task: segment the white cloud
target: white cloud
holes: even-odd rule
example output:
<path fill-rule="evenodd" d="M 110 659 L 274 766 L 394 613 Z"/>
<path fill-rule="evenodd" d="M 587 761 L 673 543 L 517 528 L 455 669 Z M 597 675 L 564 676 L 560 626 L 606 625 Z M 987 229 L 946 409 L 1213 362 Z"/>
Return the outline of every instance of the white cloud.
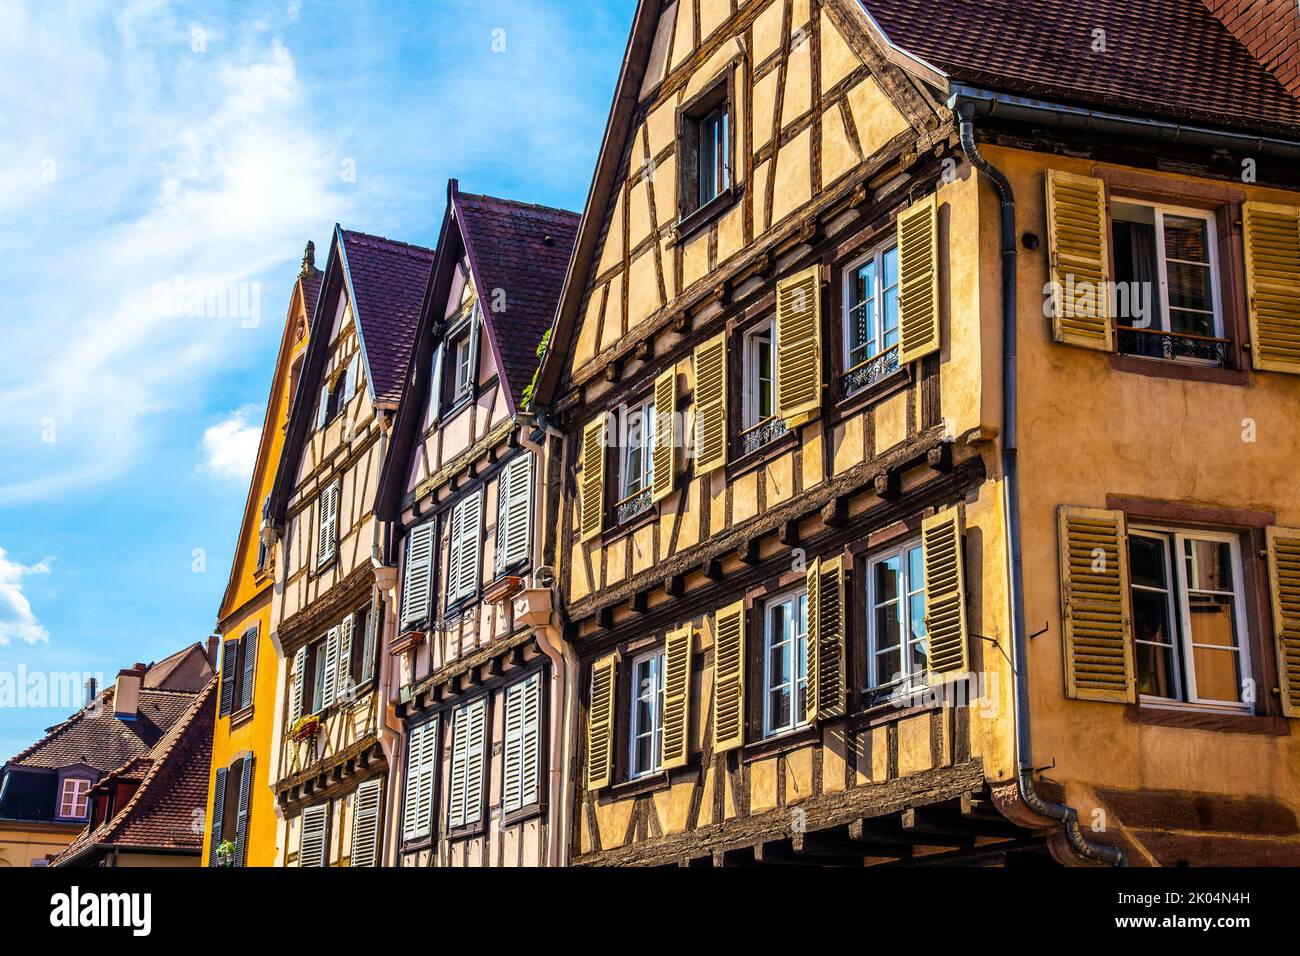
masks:
<path fill-rule="evenodd" d="M 28 644 L 43 642 L 48 643 L 48 632 L 35 616 L 29 600 L 23 592 L 23 577 L 35 574 L 47 574 L 50 570 L 51 559 L 45 559 L 32 566 L 26 566 L 8 559 L 5 549 L 0 546 L 0 646 L 6 646 L 16 639 Z"/>
<path fill-rule="evenodd" d="M 203 434 L 202 445 L 205 456 L 203 469 L 219 477 L 233 479 L 246 479 L 250 477 L 255 461 L 261 432 L 259 410 L 250 406 L 235 411 L 221 422 L 206 429 Z"/>
<path fill-rule="evenodd" d="M 307 238 L 324 239 L 331 221 L 348 219 L 353 195 L 340 180 L 334 147 L 320 138 L 290 50 L 272 32 L 242 24 L 205 25 L 206 51 L 191 50 L 192 25 L 165 5 L 141 2 L 118 14 L 115 4 L 5 5 L 0 14 L 0 218 L 10 226 L 0 238 L 0 258 L 7 272 L 6 353 L 24 358 L 0 383 L 0 427 L 8 452 L 0 458 L 0 506 L 50 498 L 121 475 L 154 443 L 175 440 L 150 428 L 166 411 L 197 411 L 214 382 L 270 337 L 255 330 L 279 326 L 298 256 Z M 213 290 L 236 311 L 182 310 L 163 292 L 175 288 Z"/>

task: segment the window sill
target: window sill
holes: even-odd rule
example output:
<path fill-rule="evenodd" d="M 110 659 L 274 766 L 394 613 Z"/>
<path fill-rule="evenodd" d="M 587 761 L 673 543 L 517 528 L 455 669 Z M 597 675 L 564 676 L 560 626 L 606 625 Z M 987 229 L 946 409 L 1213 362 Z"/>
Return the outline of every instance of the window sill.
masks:
<path fill-rule="evenodd" d="M 404 853 L 415 852 L 431 848 L 434 842 L 431 834 L 419 837 L 402 841 L 401 845 L 400 852 Z"/>
<path fill-rule="evenodd" d="M 472 390 L 464 396 L 454 400 L 448 407 L 440 410 L 438 422 L 442 424 L 453 418 L 462 411 L 474 404 L 476 396 Z"/>
<path fill-rule="evenodd" d="M 252 719 L 254 711 L 254 707 L 251 705 L 240 710 L 229 714 L 229 731 L 233 732 L 237 728 L 247 723 Z"/>
<path fill-rule="evenodd" d="M 620 524 L 608 523 L 600 540 L 602 544 L 606 546 L 620 539 L 629 535 L 643 525 L 659 517 L 659 508 L 655 503 L 646 509 Z"/>
<path fill-rule="evenodd" d="M 610 795 L 619 798 L 644 795 L 667 789 L 671 785 L 670 772 L 661 770 L 615 784 L 609 788 Z"/>
<path fill-rule="evenodd" d="M 444 836 L 447 841 L 456 841 L 484 835 L 487 831 L 487 823 L 486 819 L 482 819 L 474 823 L 465 825 L 458 828 L 448 830 Z"/>
<path fill-rule="evenodd" d="M 747 745 L 743 748 L 742 761 L 748 762 L 792 750 L 800 749 L 818 740 L 820 735 L 819 727 L 814 723 L 789 730 Z"/>
<path fill-rule="evenodd" d="M 911 366 L 903 366 L 878 381 L 848 396 L 838 400 L 831 415 L 831 422 L 836 423 L 859 412 L 868 406 L 910 386 L 913 381 Z"/>
<path fill-rule="evenodd" d="M 501 826 L 512 826 L 540 816 L 544 814 L 546 807 L 544 803 L 537 802 L 502 815 Z"/>
<path fill-rule="evenodd" d="M 799 441 L 799 429 L 796 427 L 751 452 L 728 463 L 726 467 L 726 476 L 729 481 L 749 473 L 780 457 L 798 445 Z"/>
<path fill-rule="evenodd" d="M 1244 369 L 1227 369 L 1177 360 L 1124 354 L 1113 352 L 1109 354 L 1112 370 L 1148 376 L 1238 386 L 1249 385 L 1249 372 Z"/>
<path fill-rule="evenodd" d="M 1286 736 L 1290 734 L 1289 720 L 1285 718 L 1186 705 L 1128 704 L 1125 708 L 1125 717 L 1128 722 L 1153 726 L 1176 727 L 1230 733 L 1277 736 Z"/>
<path fill-rule="evenodd" d="M 739 199 L 744 188 L 732 186 L 720 193 L 708 202 L 678 220 L 674 230 L 674 242 L 680 244 L 727 212 Z"/>

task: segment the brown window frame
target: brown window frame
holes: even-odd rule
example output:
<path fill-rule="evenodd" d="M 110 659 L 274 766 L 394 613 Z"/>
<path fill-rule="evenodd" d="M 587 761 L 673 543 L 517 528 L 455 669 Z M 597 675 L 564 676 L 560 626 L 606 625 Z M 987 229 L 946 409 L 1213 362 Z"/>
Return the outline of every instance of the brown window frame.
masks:
<path fill-rule="evenodd" d="M 676 138 L 678 163 L 677 203 L 679 235 L 687 235 L 715 218 L 732 205 L 739 194 L 736 178 L 736 102 L 735 74 L 738 62 L 732 60 L 713 81 L 678 107 L 676 118 Z M 727 119 L 727 185 L 706 202 L 700 203 L 700 123 L 720 107 L 725 107 Z"/>

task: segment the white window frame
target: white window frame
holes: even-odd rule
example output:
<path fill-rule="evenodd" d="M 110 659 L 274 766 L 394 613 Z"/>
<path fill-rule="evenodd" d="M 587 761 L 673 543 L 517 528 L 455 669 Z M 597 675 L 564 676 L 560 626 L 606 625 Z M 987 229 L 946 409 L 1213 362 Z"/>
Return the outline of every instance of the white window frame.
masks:
<path fill-rule="evenodd" d="M 928 660 L 928 627 L 922 639 L 914 639 L 912 635 L 911 598 L 919 593 L 926 600 L 926 583 L 924 577 L 924 556 L 921 538 L 910 538 L 895 546 L 870 556 L 867 563 L 866 585 L 867 589 L 867 619 L 868 687 L 874 690 L 895 686 L 917 690 L 927 684 L 929 671 L 913 671 L 911 644 L 926 643 Z M 899 559 L 901 591 L 895 600 L 899 603 L 900 643 L 898 648 L 903 676 L 897 679 L 893 674 L 881 674 L 878 667 L 878 659 L 882 652 L 879 642 L 877 615 L 878 608 L 889 602 L 883 600 L 876 583 L 876 570 L 879 565 L 894 558 Z M 921 550 L 921 580 L 917 588 L 911 579 L 908 558 L 913 550 Z"/>
<path fill-rule="evenodd" d="M 648 396 L 642 401 L 621 406 L 619 420 L 619 504 L 645 492 L 653 483 L 653 442 L 655 427 L 655 413 L 653 396 Z M 640 464 L 636 468 L 637 488 L 632 490 L 633 470 L 632 458 L 634 450 L 640 453 Z M 639 416 L 639 424 L 635 427 L 639 443 L 634 446 L 631 440 L 633 432 L 632 419 L 634 415 Z"/>
<path fill-rule="evenodd" d="M 1217 240 L 1217 223 L 1214 211 L 1165 204 L 1120 196 L 1111 196 L 1112 215 L 1108 219 L 1107 227 L 1113 229 L 1115 204 L 1149 208 L 1154 211 L 1157 264 L 1159 274 L 1161 314 L 1153 317 L 1153 330 L 1172 335 L 1182 334 L 1172 332 L 1168 281 L 1168 261 L 1165 248 L 1164 215 L 1202 220 L 1205 224 L 1213 317 L 1212 337 L 1225 338 L 1219 271 Z M 1179 361 L 1204 364 L 1206 360 L 1179 357 Z M 1186 259 L 1174 261 L 1203 267 L 1206 263 L 1192 263 Z M 1183 309 L 1179 311 L 1195 312 L 1200 310 Z"/>
<path fill-rule="evenodd" d="M 776 354 L 776 328 L 774 320 L 769 317 L 745 332 L 743 339 L 743 350 L 744 414 L 743 429 L 748 432 L 775 416 L 776 396 L 775 358 Z M 761 417 L 759 392 L 762 379 L 760 364 L 759 340 L 765 333 L 768 337 L 770 366 L 767 381 L 771 391 L 769 402 L 772 413 L 765 418 Z"/>
<path fill-rule="evenodd" d="M 81 776 L 70 775 L 63 778 L 60 787 L 58 816 L 63 819 L 83 820 L 88 816 L 90 807 L 89 792 L 93 784 L 89 778 Z M 79 801 L 82 806 L 81 813 L 71 812 L 65 812 L 65 806 L 69 805 L 68 800 L 71 799 L 71 807 L 74 812 Z M 69 794 L 70 784 L 74 785 Z M 75 784 L 84 785 L 78 788 Z"/>
<path fill-rule="evenodd" d="M 1170 620 L 1176 622 L 1178 630 L 1174 651 L 1176 699 L 1141 694 L 1141 703 L 1165 708 L 1254 713 L 1254 703 L 1247 701 L 1226 701 L 1202 698 L 1197 693 L 1194 654 L 1195 646 L 1192 641 L 1184 543 L 1190 539 L 1226 543 L 1229 547 L 1232 565 L 1234 624 L 1240 676 L 1242 682 L 1252 677 L 1248 631 L 1244 605 L 1246 601 L 1240 539 L 1233 533 L 1142 525 L 1129 525 L 1128 535 L 1161 540 L 1166 555 L 1166 573 L 1173 572 L 1172 589 L 1168 596 Z M 1225 594 L 1229 592 L 1195 589 L 1204 593 Z M 1204 645 L 1220 651 L 1228 649 L 1221 645 Z M 1155 590 L 1144 586 L 1130 584 L 1140 590 Z"/>
<path fill-rule="evenodd" d="M 628 726 L 628 779 L 639 779 L 661 771 L 664 693 L 665 689 L 664 678 L 665 648 L 660 646 L 633 658 L 630 671 L 630 708 Z M 651 743 L 651 764 L 646 767 L 638 767 L 637 742 L 648 737 Z M 638 671 L 646 664 L 650 665 L 649 674 L 650 686 L 644 690 L 638 687 Z M 644 701 L 649 703 L 649 727 L 642 727 L 639 718 L 639 704 Z"/>
<path fill-rule="evenodd" d="M 852 262 L 849 267 L 843 270 L 842 323 L 842 351 L 844 372 L 849 372 L 878 358 L 888 351 L 899 347 L 899 341 L 886 349 L 884 342 L 885 301 L 891 288 L 898 295 L 901 285 L 901 264 L 897 270 L 898 274 L 894 286 L 884 287 L 884 259 L 891 251 L 897 256 L 897 242 L 891 241 L 876 248 Z M 876 343 L 876 348 L 867 357 L 855 362 L 851 342 L 851 331 L 853 323 L 854 297 L 857 271 L 871 262 L 875 263 L 875 278 L 873 288 L 870 292 L 870 299 L 874 304 L 874 318 L 869 343 Z M 899 337 L 901 326 L 901 313 L 900 325 L 894 328 L 895 337 Z"/>
<path fill-rule="evenodd" d="M 732 114 L 730 101 L 724 97 L 722 102 L 709 109 L 694 120 L 697 130 L 697 187 L 696 208 L 702 208 L 731 189 L 731 130 Z M 715 132 L 711 139 L 714 163 L 706 170 L 704 161 L 705 157 L 706 124 Z M 711 184 L 715 189 L 706 195 L 706 184 Z"/>
<path fill-rule="evenodd" d="M 776 596 L 763 603 L 763 737 L 769 738 L 786 734 L 807 724 L 805 707 L 801 707 L 799 691 L 802 685 L 806 696 L 808 679 L 807 644 L 807 588 L 801 587 Z M 778 645 L 789 643 L 785 654 L 790 678 L 779 686 L 789 688 L 790 700 L 790 721 L 777 726 L 771 704 L 772 693 L 779 688 L 773 686 L 771 665 L 773 649 Z M 772 611 L 783 605 L 790 605 L 792 609 L 790 617 L 792 624 L 790 639 L 787 643 L 782 634 L 778 640 L 771 627 Z M 801 603 L 803 608 L 802 622 L 803 628 L 800 634 L 798 609 Z M 799 662 L 798 648 L 802 638 L 804 658 Z"/>

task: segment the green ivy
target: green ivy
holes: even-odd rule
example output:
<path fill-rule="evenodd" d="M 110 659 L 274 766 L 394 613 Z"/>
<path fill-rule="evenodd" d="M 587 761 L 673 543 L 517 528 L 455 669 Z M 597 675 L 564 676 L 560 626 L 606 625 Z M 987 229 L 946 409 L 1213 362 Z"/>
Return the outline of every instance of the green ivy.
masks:
<path fill-rule="evenodd" d="M 534 398 L 542 363 L 547 351 L 551 332 L 549 328 L 544 334 L 536 350 L 536 354 L 539 361 L 531 381 L 525 388 L 522 395 L 522 409 L 526 411 L 530 410 Z"/>

